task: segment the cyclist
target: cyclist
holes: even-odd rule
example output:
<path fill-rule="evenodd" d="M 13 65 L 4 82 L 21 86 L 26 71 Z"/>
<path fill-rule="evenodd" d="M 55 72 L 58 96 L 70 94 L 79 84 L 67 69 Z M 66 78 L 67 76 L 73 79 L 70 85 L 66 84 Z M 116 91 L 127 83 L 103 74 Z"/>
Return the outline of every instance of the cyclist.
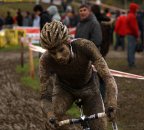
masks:
<path fill-rule="evenodd" d="M 109 69 L 104 59 L 97 48 L 94 43 L 88 40 L 79 38 L 80 39 L 70 40 L 70 36 L 69 36 L 67 27 L 58 21 L 53 21 L 50 23 L 46 23 L 42 29 L 40 37 L 41 37 L 41 44 L 47 51 L 42 55 L 40 59 L 39 72 L 40 76 L 41 96 L 41 104 L 43 112 L 46 114 L 48 119 L 46 123 L 46 130 L 52 130 L 59 129 L 64 130 L 64 127 L 59 128 L 58 126 L 50 123 L 52 119 L 55 121 L 59 120 L 63 120 L 63 118 L 66 112 L 71 106 L 76 99 L 81 98 L 83 101 L 83 110 L 85 115 L 89 115 L 100 112 L 107 111 L 109 107 L 113 107 L 114 111 L 110 114 L 109 119 L 112 120 L 114 119 L 117 105 L 117 86 L 115 81 L 109 70 Z M 101 118 L 101 119 L 90 122 L 90 125 L 93 130 L 106 130 L 107 124 L 106 118 Z M 99 79 L 97 73 L 102 77 L 105 82 L 106 86 L 106 90 L 105 107 L 99 90 Z M 98 72 L 94 71 L 92 65 L 94 66 L 97 71 Z"/>

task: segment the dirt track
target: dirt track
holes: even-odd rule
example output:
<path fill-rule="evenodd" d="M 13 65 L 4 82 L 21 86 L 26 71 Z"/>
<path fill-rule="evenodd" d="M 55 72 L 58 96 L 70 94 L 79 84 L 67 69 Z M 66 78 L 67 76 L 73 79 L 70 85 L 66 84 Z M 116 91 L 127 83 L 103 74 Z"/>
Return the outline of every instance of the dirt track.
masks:
<path fill-rule="evenodd" d="M 15 52 L 0 52 L 0 130 L 44 130 L 44 124 L 41 111 L 39 104 L 39 93 L 34 92 L 34 91 L 23 86 L 20 82 L 20 77 L 15 71 L 15 69 L 16 65 L 20 64 L 19 62 L 20 54 Z M 143 102 L 144 98 L 143 93 L 143 82 L 144 81 L 121 78 L 117 78 L 117 82 L 119 87 L 119 100 L 120 114 L 118 119 L 120 120 L 118 123 L 119 127 L 123 130 L 144 130 L 144 126 L 143 121 L 144 119 L 142 115 L 144 109 Z M 125 66 L 125 59 L 126 58 L 117 60 L 117 56 L 122 56 L 120 52 L 111 52 L 108 56 L 109 58 L 112 57 L 113 59 L 108 59 L 110 64 L 113 60 L 113 68 L 116 69 L 120 70 L 122 67 L 122 71 L 125 71 L 137 74 L 144 75 L 143 70 L 143 66 L 144 64 L 143 59 L 143 55 L 137 55 L 137 62 L 138 68 L 134 69 L 130 69 Z M 123 63 L 121 65 L 121 61 L 122 59 Z M 125 54 L 123 54 L 124 58 Z M 119 66 L 116 65 L 118 64 Z"/>
<path fill-rule="evenodd" d="M 5 53 L 0 52 L 0 99 L 0 130 L 42 130 L 43 128 L 43 120 L 42 115 L 39 104 L 39 94 L 33 91 L 22 86 L 19 81 L 19 76 L 15 71 L 15 67 L 18 63 L 19 65 L 19 54 L 17 53 L 8 53 L 10 52 Z"/>

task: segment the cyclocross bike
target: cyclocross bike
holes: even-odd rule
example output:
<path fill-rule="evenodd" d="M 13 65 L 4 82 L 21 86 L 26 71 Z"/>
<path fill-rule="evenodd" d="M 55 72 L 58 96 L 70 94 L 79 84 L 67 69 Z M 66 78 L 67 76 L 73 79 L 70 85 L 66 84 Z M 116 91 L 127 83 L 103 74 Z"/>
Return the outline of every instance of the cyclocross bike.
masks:
<path fill-rule="evenodd" d="M 83 130 L 93 130 L 90 128 L 89 121 L 97 119 L 104 117 L 106 117 L 107 116 L 105 112 L 94 114 L 89 116 L 85 116 L 83 112 L 82 105 L 82 101 L 83 100 L 79 99 L 76 101 L 76 105 L 79 107 L 80 111 L 80 118 L 73 119 L 69 119 L 61 121 L 58 123 L 60 127 L 61 126 L 68 124 L 81 124 L 81 125 L 83 128 Z M 112 122 L 112 126 L 113 130 L 118 130 L 118 128 L 116 122 Z"/>

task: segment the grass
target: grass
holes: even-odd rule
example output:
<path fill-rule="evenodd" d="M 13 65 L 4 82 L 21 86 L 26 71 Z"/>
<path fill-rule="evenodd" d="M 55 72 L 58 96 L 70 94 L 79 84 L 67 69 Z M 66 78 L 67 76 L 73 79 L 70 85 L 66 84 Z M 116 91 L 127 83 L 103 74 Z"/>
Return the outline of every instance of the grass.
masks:
<path fill-rule="evenodd" d="M 79 109 L 74 103 L 72 107 L 69 111 L 68 109 L 67 113 L 68 115 L 72 115 L 71 116 L 76 118 L 77 116 L 77 119 L 80 115 L 80 113 L 78 109 Z"/>
<path fill-rule="evenodd" d="M 0 47 L 0 51 L 3 52 L 10 52 L 8 51 L 15 52 L 20 52 L 21 50 L 20 51 L 21 48 L 19 44 L 18 45 L 14 45 L 10 44 L 12 45 L 7 45 L 4 47 Z M 24 46 L 24 51 L 27 51 L 28 50 L 28 46 Z"/>
<path fill-rule="evenodd" d="M 20 65 L 16 67 L 16 72 L 21 74 L 22 75 L 21 80 L 22 84 L 31 88 L 37 91 L 39 91 L 40 87 L 39 89 L 40 82 L 39 84 L 39 78 L 37 74 L 36 73 L 34 79 L 32 79 L 29 73 L 30 72 L 30 68 L 28 63 L 23 65 L 25 66 L 23 67 L 20 66 Z M 36 58 L 37 59 L 34 59 L 35 71 L 35 73 L 38 68 L 38 58 Z"/>
<path fill-rule="evenodd" d="M 19 51 L 20 50 L 20 46 L 18 45 L 12 45 L 14 46 L 10 45 L 12 46 L 7 46 L 0 48 L 0 51 Z"/>

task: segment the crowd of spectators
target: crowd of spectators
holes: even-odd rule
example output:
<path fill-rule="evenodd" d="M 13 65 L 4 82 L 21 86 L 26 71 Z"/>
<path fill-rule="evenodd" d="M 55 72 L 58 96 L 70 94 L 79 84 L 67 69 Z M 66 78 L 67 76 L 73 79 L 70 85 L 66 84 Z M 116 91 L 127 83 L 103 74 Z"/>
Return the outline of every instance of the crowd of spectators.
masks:
<path fill-rule="evenodd" d="M 20 9 L 17 10 L 16 15 L 13 16 L 11 13 L 11 11 L 7 11 L 6 16 L 2 18 L 1 16 L 0 18 L 0 29 L 2 29 L 4 27 L 8 28 L 12 28 L 14 26 L 34 27 L 38 27 L 42 28 L 45 22 L 51 22 L 52 20 L 56 20 L 61 21 L 69 27 L 76 27 L 78 22 L 78 14 L 77 16 L 76 12 L 70 5 L 66 6 L 66 4 L 64 7 L 64 3 L 62 3 L 63 5 L 62 13 L 60 13 L 60 11 L 59 7 L 55 5 L 51 5 L 45 9 L 40 5 L 39 4 L 34 6 L 33 8 L 33 12 L 25 11 L 23 11 Z"/>
<path fill-rule="evenodd" d="M 84 8 L 89 10 L 88 11 L 88 16 L 91 16 L 86 19 L 87 20 L 82 20 L 83 14 L 83 5 L 79 7 L 81 8 L 77 11 L 69 4 L 62 2 L 62 11 L 60 11 L 58 7 L 55 5 L 51 5 L 45 9 L 40 5 L 35 5 L 33 8 L 33 12 L 25 11 L 21 11 L 21 9 L 17 10 L 16 16 L 12 16 L 10 11 L 8 11 L 6 16 L 5 17 L 5 18 L 0 17 L 0 31 L 3 27 L 12 28 L 13 26 L 34 27 L 40 27 L 41 30 L 43 26 L 46 22 L 51 22 L 52 20 L 56 20 L 60 21 L 66 25 L 68 27 L 75 27 L 76 29 L 76 38 L 85 38 L 93 41 L 99 48 L 100 45 L 102 49 L 100 49 L 101 52 L 104 57 L 108 54 L 110 44 L 112 44 L 114 48 L 114 50 L 118 51 L 120 46 L 122 51 L 123 51 L 127 48 L 128 48 L 128 60 L 129 66 L 131 66 L 135 65 L 134 61 L 135 57 L 134 55 L 136 51 L 135 51 L 137 46 L 136 43 L 141 43 L 141 52 L 144 44 L 144 12 L 138 5 L 134 3 L 130 3 L 130 5 L 128 11 L 119 11 L 119 10 L 111 12 L 110 9 L 104 9 L 102 8 L 98 5 L 94 5 Z M 130 42 L 132 42 L 131 35 L 135 39 L 135 46 Z M 128 46 L 126 48 L 126 44 L 125 40 L 127 36 Z M 113 40 L 114 33 L 115 35 L 115 40 Z M 95 26 L 91 26 L 92 23 Z"/>

